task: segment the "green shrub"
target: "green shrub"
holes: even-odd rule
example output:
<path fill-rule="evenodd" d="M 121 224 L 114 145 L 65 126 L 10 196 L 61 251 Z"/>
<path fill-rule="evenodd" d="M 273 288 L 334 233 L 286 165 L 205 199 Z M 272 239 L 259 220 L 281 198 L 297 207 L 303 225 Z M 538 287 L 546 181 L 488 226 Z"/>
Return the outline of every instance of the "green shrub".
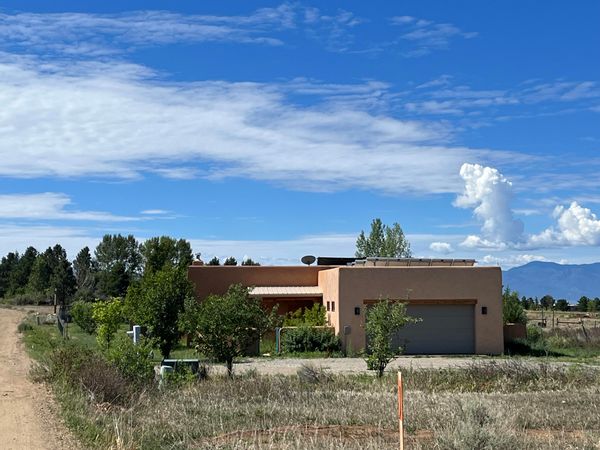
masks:
<path fill-rule="evenodd" d="M 147 340 L 143 339 L 136 346 L 132 341 L 130 337 L 124 334 L 120 334 L 113 341 L 106 353 L 107 358 L 119 371 L 123 377 L 130 381 L 139 385 L 145 384 L 153 379 L 154 374 L 152 356 L 152 348 L 150 344 Z"/>
<path fill-rule="evenodd" d="M 92 319 L 98 324 L 97 331 L 97 340 L 100 347 L 107 349 L 112 338 L 118 329 L 119 324 L 123 321 L 123 305 L 120 298 L 115 298 L 110 300 L 94 303 L 92 309 Z"/>
<path fill-rule="evenodd" d="M 297 310 L 289 313 L 285 316 L 283 324 L 285 326 L 322 326 L 326 325 L 326 311 L 324 306 L 320 303 L 316 303 L 310 308 L 300 308 Z"/>
<path fill-rule="evenodd" d="M 93 334 L 96 330 L 97 324 L 93 317 L 93 304 L 89 302 L 80 301 L 76 301 L 71 305 L 70 312 L 73 320 L 81 329 L 89 334 Z"/>
<path fill-rule="evenodd" d="M 33 330 L 33 326 L 28 322 L 27 321 L 23 321 L 18 325 L 17 329 L 19 333 L 23 333 L 27 331 Z"/>
<path fill-rule="evenodd" d="M 518 323 L 527 324 L 527 317 L 525 312 L 520 302 L 517 291 L 511 291 L 510 288 L 506 287 L 503 293 L 503 320 L 504 324 L 511 323 Z"/>
<path fill-rule="evenodd" d="M 314 328 L 303 326 L 295 329 L 287 329 L 282 333 L 281 344 L 283 352 L 289 353 L 308 352 L 317 351 L 331 353 L 336 352 L 341 350 L 341 342 L 339 338 L 331 328 Z"/>
<path fill-rule="evenodd" d="M 20 305 L 39 305 L 44 303 L 48 303 L 51 301 L 48 296 L 43 293 L 37 292 L 30 292 L 22 294 L 18 294 L 6 299 L 7 304 Z"/>

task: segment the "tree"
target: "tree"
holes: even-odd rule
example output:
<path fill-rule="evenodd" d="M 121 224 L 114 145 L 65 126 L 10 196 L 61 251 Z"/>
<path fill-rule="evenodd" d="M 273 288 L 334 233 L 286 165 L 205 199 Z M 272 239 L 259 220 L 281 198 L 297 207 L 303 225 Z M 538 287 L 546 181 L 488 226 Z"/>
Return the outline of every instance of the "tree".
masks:
<path fill-rule="evenodd" d="M 235 257 L 231 256 L 232 257 L 229 257 L 225 260 L 224 265 L 229 266 L 235 266 L 237 265 L 237 261 Z"/>
<path fill-rule="evenodd" d="M 260 266 L 260 263 L 254 261 L 250 258 L 248 258 L 243 261 L 242 261 L 241 265 L 244 266 Z"/>
<path fill-rule="evenodd" d="M 50 247 L 38 255 L 32 267 L 28 283 L 28 290 L 35 292 L 45 293 L 48 296 L 53 296 L 54 293 L 50 291 L 51 278 L 53 273 L 53 269 L 56 264 L 56 259 L 52 248 Z"/>
<path fill-rule="evenodd" d="M 86 246 L 78 253 L 73 263 L 73 269 L 76 281 L 77 288 L 75 296 L 80 300 L 89 301 L 93 300 L 94 297 L 97 279 L 97 264 L 93 259 L 88 246 Z"/>
<path fill-rule="evenodd" d="M 540 306 L 545 309 L 549 309 L 553 307 L 554 306 L 555 300 L 551 295 L 544 295 L 540 300 Z"/>
<path fill-rule="evenodd" d="M 98 343 L 102 348 L 107 349 L 114 335 L 117 331 L 119 326 L 123 319 L 123 304 L 121 298 L 114 298 L 108 300 L 96 302 L 92 304 L 92 318 L 97 326 L 97 339 Z"/>
<path fill-rule="evenodd" d="M 371 222 L 371 229 L 368 238 L 362 230 L 356 241 L 356 251 L 355 255 L 357 258 L 374 257 L 382 257 L 407 258 L 412 256 L 410 245 L 405 236 L 402 229 L 398 223 L 394 223 L 392 227 L 387 227 L 378 217 Z"/>
<path fill-rule="evenodd" d="M 76 282 L 71 263 L 67 257 L 66 251 L 58 244 L 52 249 L 55 264 L 53 268 L 50 283 L 51 290 L 56 296 L 57 304 L 65 305 L 75 292 L 76 286 Z"/>
<path fill-rule="evenodd" d="M 19 263 L 19 257 L 18 253 L 14 252 L 9 252 L 6 256 L 2 258 L 0 265 L 0 296 L 3 297 L 10 295 L 14 287 L 13 284 L 14 274 L 16 270 Z"/>
<path fill-rule="evenodd" d="M 141 246 L 141 253 L 144 264 L 144 273 L 159 271 L 166 267 L 175 267 L 185 269 L 192 264 L 193 258 L 192 250 L 189 242 L 183 239 L 176 240 L 167 236 L 155 237 L 146 240 Z"/>
<path fill-rule="evenodd" d="M 207 265 L 214 266 L 218 266 L 220 265 L 220 261 L 218 257 L 216 256 L 214 256 L 207 264 Z"/>
<path fill-rule="evenodd" d="M 558 301 L 557 299 L 555 306 L 557 310 L 562 311 L 568 311 L 570 310 L 570 306 L 569 302 L 565 299 L 559 299 Z"/>
<path fill-rule="evenodd" d="M 133 323 L 146 327 L 147 336 L 159 347 L 164 358 L 168 358 L 171 351 L 176 345 L 179 340 L 178 318 L 184 307 L 186 300 L 194 297 L 192 285 L 188 280 L 184 271 L 173 267 L 166 267 L 159 271 L 147 273 L 140 281 L 133 284 L 129 287 L 125 301 L 125 314 Z"/>
<path fill-rule="evenodd" d="M 105 235 L 94 251 L 97 262 L 99 273 L 98 287 L 99 293 L 102 297 L 113 296 L 121 296 L 125 295 L 128 285 L 139 278 L 142 265 L 142 258 L 137 240 L 131 234 L 126 237 L 119 235 Z"/>
<path fill-rule="evenodd" d="M 37 250 L 33 247 L 29 246 L 26 250 L 24 254 L 20 257 L 10 276 L 10 284 L 9 282 L 10 290 L 9 295 L 21 294 L 25 292 L 32 269 L 38 254 Z"/>
<path fill-rule="evenodd" d="M 392 335 L 407 324 L 421 321 L 421 319 L 408 316 L 406 312 L 406 304 L 386 299 L 378 302 L 367 310 L 366 325 L 366 332 L 368 341 L 366 362 L 369 370 L 376 370 L 378 377 L 383 376 L 384 371 L 389 362 L 402 353 L 403 347 L 392 345 Z"/>
<path fill-rule="evenodd" d="M 514 291 L 511 291 L 509 287 L 506 287 L 504 291 L 502 296 L 503 302 L 503 320 L 504 324 L 511 323 L 519 323 L 526 324 L 527 318 L 524 310 L 519 300 L 518 292 Z"/>
<path fill-rule="evenodd" d="M 590 301 L 589 297 L 583 296 L 579 299 L 577 306 L 578 311 L 587 312 Z"/>
<path fill-rule="evenodd" d="M 229 376 L 233 376 L 233 359 L 237 356 L 242 355 L 243 351 L 257 339 L 273 324 L 276 314 L 275 308 L 269 314 L 263 309 L 259 298 L 250 297 L 246 288 L 238 284 L 230 287 L 225 295 L 211 295 L 202 301 L 195 317 L 195 324 L 191 327 L 195 332 L 194 340 L 197 344 L 198 351 L 226 364 Z"/>
<path fill-rule="evenodd" d="M 588 307 L 588 311 L 593 312 L 595 312 L 600 311 L 600 298 L 596 297 L 592 300 L 590 300 Z"/>

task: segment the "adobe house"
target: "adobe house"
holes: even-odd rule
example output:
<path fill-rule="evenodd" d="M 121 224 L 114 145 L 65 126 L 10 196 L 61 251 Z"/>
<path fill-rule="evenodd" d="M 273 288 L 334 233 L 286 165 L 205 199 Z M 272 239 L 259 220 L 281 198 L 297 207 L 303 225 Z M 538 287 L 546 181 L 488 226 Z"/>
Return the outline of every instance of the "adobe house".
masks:
<path fill-rule="evenodd" d="M 383 297 L 406 302 L 408 314 L 423 319 L 419 323 L 407 325 L 394 336 L 394 341 L 405 346 L 405 354 L 499 354 L 503 353 L 502 286 L 500 267 L 477 267 L 473 260 L 368 258 L 343 266 L 327 265 L 305 266 L 219 266 L 191 265 L 188 270 L 188 277 L 195 287 L 195 294 L 200 301 L 210 294 L 224 294 L 231 284 L 239 283 L 251 288 L 251 295 L 260 297 L 266 308 L 278 304 L 282 314 L 321 302 L 327 310 L 327 320 L 341 338 L 346 351 L 360 351 L 366 347 L 365 321 L 367 308 Z"/>

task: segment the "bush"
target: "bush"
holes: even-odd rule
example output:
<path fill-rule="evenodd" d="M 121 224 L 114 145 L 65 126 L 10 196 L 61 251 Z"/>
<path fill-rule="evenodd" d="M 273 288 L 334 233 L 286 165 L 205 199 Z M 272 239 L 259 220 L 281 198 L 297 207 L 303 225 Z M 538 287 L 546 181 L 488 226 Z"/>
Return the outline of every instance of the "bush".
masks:
<path fill-rule="evenodd" d="M 118 336 L 113 342 L 111 346 L 106 353 L 108 359 L 119 371 L 123 377 L 138 385 L 142 385 L 152 380 L 154 375 L 153 364 L 151 356 L 152 348 L 150 344 L 147 340 L 143 339 L 136 346 L 129 336 L 123 334 Z"/>
<path fill-rule="evenodd" d="M 19 333 L 23 333 L 27 331 L 33 330 L 33 326 L 28 322 L 27 321 L 23 321 L 18 325 L 17 329 Z"/>
<path fill-rule="evenodd" d="M 92 307 L 92 319 L 98 324 L 97 333 L 97 340 L 100 347 L 106 349 L 109 345 L 112 338 L 118 329 L 119 325 L 123 319 L 123 308 L 121 298 L 113 298 L 115 299 L 94 303 Z"/>
<path fill-rule="evenodd" d="M 285 330 L 282 334 L 282 338 L 281 344 L 283 352 L 290 353 L 319 351 L 322 352 L 333 353 L 341 350 L 341 341 L 339 337 L 335 335 L 334 331 L 329 328 L 314 328 L 303 326 L 298 328 Z"/>
<path fill-rule="evenodd" d="M 43 376 L 44 380 L 64 383 L 71 387 L 80 389 L 88 395 L 91 401 L 98 403 L 107 403 L 123 405 L 127 404 L 133 392 L 132 386 L 119 371 L 116 367 L 112 365 L 98 352 L 75 345 L 67 344 L 57 348 L 49 355 Z"/>
<path fill-rule="evenodd" d="M 81 329 L 89 334 L 93 334 L 96 330 L 97 324 L 93 317 L 93 304 L 88 302 L 80 301 L 75 301 L 69 310 L 74 321 Z"/>
<path fill-rule="evenodd" d="M 285 316 L 283 324 L 285 326 L 322 326 L 326 325 L 326 309 L 321 303 L 316 303 L 310 308 L 299 308 L 298 310 L 289 313 Z"/>
<path fill-rule="evenodd" d="M 38 305 L 52 302 L 45 294 L 38 292 L 28 292 L 30 293 L 18 294 L 6 299 L 7 304 L 20 305 Z"/>

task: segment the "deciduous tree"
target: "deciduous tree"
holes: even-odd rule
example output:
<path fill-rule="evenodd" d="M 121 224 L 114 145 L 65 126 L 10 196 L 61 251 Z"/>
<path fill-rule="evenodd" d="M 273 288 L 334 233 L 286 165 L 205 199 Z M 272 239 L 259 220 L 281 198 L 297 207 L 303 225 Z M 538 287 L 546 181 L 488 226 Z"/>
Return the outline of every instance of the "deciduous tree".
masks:
<path fill-rule="evenodd" d="M 402 229 L 398 223 L 395 223 L 390 227 L 382 223 L 381 219 L 377 218 L 371 222 L 371 230 L 367 238 L 364 231 L 361 232 L 356 241 L 356 251 L 355 255 L 357 258 L 374 257 L 382 257 L 407 258 L 412 256 L 410 245 L 404 234 Z"/>

